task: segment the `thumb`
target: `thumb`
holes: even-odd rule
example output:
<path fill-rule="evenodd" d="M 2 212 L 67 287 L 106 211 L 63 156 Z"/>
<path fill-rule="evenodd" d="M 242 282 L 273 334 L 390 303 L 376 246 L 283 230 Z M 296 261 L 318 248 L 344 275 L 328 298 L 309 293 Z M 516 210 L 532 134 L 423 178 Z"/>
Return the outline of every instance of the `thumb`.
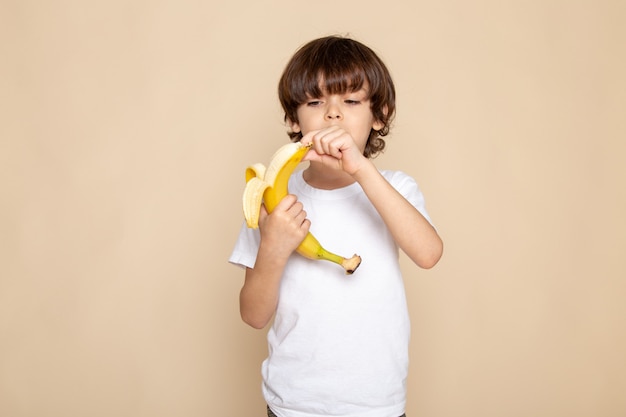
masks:
<path fill-rule="evenodd" d="M 302 159 L 302 161 L 310 161 L 315 153 L 312 149 L 309 149 Z"/>
<path fill-rule="evenodd" d="M 268 215 L 268 212 L 264 204 L 261 204 L 260 211 L 259 219 L 259 223 L 263 222 Z"/>
<path fill-rule="evenodd" d="M 305 155 L 302 159 L 302 161 L 319 161 L 323 158 L 313 149 L 310 149 Z"/>

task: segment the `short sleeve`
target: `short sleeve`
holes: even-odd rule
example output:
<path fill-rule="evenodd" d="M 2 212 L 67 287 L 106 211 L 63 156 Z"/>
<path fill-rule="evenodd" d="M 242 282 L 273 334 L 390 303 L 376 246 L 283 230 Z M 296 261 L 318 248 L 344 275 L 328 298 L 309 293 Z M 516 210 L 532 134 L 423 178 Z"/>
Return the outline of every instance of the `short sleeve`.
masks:
<path fill-rule="evenodd" d="M 429 223 L 434 226 L 426 209 L 425 199 L 416 181 L 409 175 L 401 171 L 381 171 L 382 174 L 397 191 L 424 216 Z"/>
<path fill-rule="evenodd" d="M 239 235 L 232 252 L 228 260 L 231 264 L 244 268 L 246 267 L 253 268 L 255 264 L 260 242 L 260 233 L 258 229 L 249 228 L 244 221 L 241 227 Z"/>

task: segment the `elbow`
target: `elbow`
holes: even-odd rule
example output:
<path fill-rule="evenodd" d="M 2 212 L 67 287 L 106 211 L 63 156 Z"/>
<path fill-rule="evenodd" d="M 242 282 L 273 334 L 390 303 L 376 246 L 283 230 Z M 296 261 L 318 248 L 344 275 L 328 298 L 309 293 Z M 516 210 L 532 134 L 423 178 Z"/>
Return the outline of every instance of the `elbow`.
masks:
<path fill-rule="evenodd" d="M 265 328 L 269 321 L 269 320 L 264 318 L 258 317 L 254 315 L 245 314 L 244 312 L 241 312 L 241 317 L 243 322 L 249 326 L 257 330 L 261 330 L 261 329 Z"/>
<path fill-rule="evenodd" d="M 415 262 L 420 267 L 424 269 L 430 269 L 434 267 L 438 263 L 442 256 L 443 252 L 443 242 L 439 239 L 436 245 L 435 245 L 429 250 L 427 254 L 423 254 L 420 259 Z"/>
<path fill-rule="evenodd" d="M 266 327 L 266 323 L 264 323 L 256 321 L 250 321 L 244 320 L 245 323 L 251 327 L 256 330 L 261 330 Z"/>
<path fill-rule="evenodd" d="M 434 267 L 438 262 L 440 258 L 441 257 L 434 257 L 432 258 L 426 259 L 421 261 L 418 265 L 419 266 L 423 269 L 430 269 Z"/>

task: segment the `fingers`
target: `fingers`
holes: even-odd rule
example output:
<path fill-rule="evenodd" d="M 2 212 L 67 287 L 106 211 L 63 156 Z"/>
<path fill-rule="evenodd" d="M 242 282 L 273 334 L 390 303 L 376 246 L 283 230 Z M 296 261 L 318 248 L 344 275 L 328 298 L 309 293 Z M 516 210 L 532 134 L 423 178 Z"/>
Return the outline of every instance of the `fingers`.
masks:
<path fill-rule="evenodd" d="M 303 159 L 311 162 L 320 163 L 326 167 L 338 170 L 342 170 L 351 175 L 358 171 L 366 158 L 363 154 L 366 142 L 360 143 L 356 142 L 349 132 L 338 126 L 331 126 L 331 127 L 315 131 L 308 132 L 302 139 L 302 143 L 307 145 L 312 143 L 312 148 Z"/>
<path fill-rule="evenodd" d="M 298 246 L 302 241 L 308 232 L 310 227 L 310 222 L 306 217 L 307 215 L 303 208 L 303 206 L 294 195 L 286 195 L 270 213 L 262 206 L 259 224 L 261 236 L 261 242 L 278 256 L 291 254 Z"/>
<path fill-rule="evenodd" d="M 302 227 L 304 225 L 308 222 L 307 217 L 306 219 L 307 214 L 302 203 L 298 201 L 296 195 L 289 194 L 282 199 L 278 204 L 274 210 L 275 213 L 280 216 L 284 215 L 285 219 L 288 221 L 293 221 L 298 227 Z"/>
<path fill-rule="evenodd" d="M 319 155 L 328 155 L 341 160 L 343 150 L 350 146 L 351 142 L 353 142 L 351 136 L 343 129 L 337 126 L 332 126 L 325 129 L 310 132 L 302 138 L 302 143 L 307 144 L 312 143 L 313 147 L 311 148 Z M 311 159 L 311 156 L 305 159 Z"/>
<path fill-rule="evenodd" d="M 292 194 L 288 194 L 279 202 L 274 210 L 283 211 L 287 211 L 293 207 L 297 202 L 297 198 L 296 196 Z"/>

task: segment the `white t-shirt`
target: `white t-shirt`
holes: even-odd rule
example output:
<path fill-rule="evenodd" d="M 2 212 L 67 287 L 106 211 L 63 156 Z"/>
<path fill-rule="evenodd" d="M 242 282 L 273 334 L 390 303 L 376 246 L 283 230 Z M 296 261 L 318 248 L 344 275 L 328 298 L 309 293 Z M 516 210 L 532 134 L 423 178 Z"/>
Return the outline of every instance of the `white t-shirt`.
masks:
<path fill-rule="evenodd" d="M 322 190 L 311 187 L 304 181 L 301 170 L 290 177 L 289 189 L 303 204 L 311 223 L 310 230 L 327 250 L 346 257 L 361 255 L 362 263 L 353 275 L 347 275 L 339 265 L 327 261 L 309 260 L 295 253 L 290 256 L 281 281 L 278 305 L 273 324 L 268 333 L 269 356 L 262 364 L 263 394 L 270 407 L 278 417 L 309 417 L 330 416 L 353 417 L 397 417 L 404 413 L 406 398 L 406 384 L 410 327 L 404 287 L 398 260 L 398 249 L 389 231 L 358 183 L 336 190 Z M 229 259 L 230 263 L 253 268 L 260 238 L 259 231 L 247 228 L 244 222 L 239 238 Z M 423 196 L 416 183 L 410 176 L 398 171 L 381 171 L 383 176 L 428 219 Z"/>

